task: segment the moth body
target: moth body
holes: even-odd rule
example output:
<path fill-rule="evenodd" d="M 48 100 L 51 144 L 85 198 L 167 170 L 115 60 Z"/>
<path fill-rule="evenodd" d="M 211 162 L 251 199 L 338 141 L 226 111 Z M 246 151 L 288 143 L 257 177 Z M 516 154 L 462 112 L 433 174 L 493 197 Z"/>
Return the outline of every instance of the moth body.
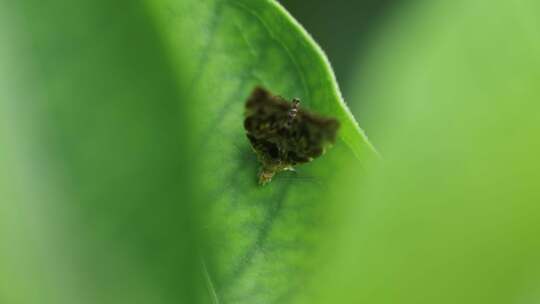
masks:
<path fill-rule="evenodd" d="M 276 173 L 287 170 L 293 170 L 296 165 L 307 163 L 320 156 L 334 143 L 337 131 L 340 123 L 335 119 L 318 115 L 301 108 L 299 99 L 295 98 L 290 102 L 281 97 L 273 95 L 264 88 L 256 87 L 246 102 L 246 111 L 244 125 L 248 139 L 261 164 L 261 169 L 259 173 L 259 183 L 264 185 L 270 182 Z"/>

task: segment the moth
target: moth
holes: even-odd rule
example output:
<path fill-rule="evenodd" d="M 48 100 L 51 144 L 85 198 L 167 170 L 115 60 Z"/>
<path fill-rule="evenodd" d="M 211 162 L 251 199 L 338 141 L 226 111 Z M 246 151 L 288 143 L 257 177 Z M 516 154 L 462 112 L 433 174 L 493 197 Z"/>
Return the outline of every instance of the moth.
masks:
<path fill-rule="evenodd" d="M 335 142 L 337 132 L 340 125 L 336 119 L 316 114 L 300 107 L 300 100 L 295 98 L 290 102 L 279 96 L 274 96 L 267 90 L 261 87 L 256 87 L 246 101 L 244 126 L 247 137 L 261 165 L 258 177 L 260 185 L 264 185 L 270 182 L 276 173 L 287 170 L 293 170 L 296 165 L 307 163 L 320 156 Z"/>

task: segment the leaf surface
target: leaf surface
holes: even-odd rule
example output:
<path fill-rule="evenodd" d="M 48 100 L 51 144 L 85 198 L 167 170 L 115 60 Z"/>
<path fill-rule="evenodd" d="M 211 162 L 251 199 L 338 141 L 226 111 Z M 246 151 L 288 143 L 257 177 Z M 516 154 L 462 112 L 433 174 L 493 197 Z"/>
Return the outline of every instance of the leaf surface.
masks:
<path fill-rule="evenodd" d="M 164 0 L 150 3 L 169 44 L 169 52 L 174 55 L 178 50 L 189 50 L 193 59 L 189 67 L 177 65 L 177 73 L 191 71 L 191 95 L 200 97 L 201 103 L 192 105 L 196 108 L 194 131 L 199 142 L 197 161 L 202 163 L 201 174 L 203 178 L 206 203 L 203 207 L 204 228 L 211 240 L 204 249 L 209 278 L 219 303 L 289 303 L 303 288 L 312 272 L 318 268 L 318 244 L 329 225 L 331 204 L 337 204 L 324 198 L 331 191 L 334 174 L 351 162 L 363 164 L 376 154 L 345 105 L 326 57 L 305 31 L 274 1 L 243 1 L 239 0 L 191 1 Z M 257 184 L 258 163 L 246 137 L 243 125 L 245 100 L 258 84 L 287 99 L 300 98 L 302 106 L 321 114 L 337 118 L 341 124 L 338 143 L 323 156 L 308 164 L 297 167 L 297 172 L 279 173 L 269 185 L 262 187 Z"/>

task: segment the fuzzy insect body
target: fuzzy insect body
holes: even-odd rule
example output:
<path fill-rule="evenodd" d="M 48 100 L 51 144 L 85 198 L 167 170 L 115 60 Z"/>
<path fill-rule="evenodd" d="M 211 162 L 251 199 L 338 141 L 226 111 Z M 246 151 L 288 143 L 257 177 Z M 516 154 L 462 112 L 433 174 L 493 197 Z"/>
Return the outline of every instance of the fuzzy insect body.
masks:
<path fill-rule="evenodd" d="M 288 113 L 288 116 L 287 127 L 292 127 L 293 122 L 297 115 L 299 109 L 299 105 L 300 101 L 297 97 L 292 100 L 292 104 L 290 109 Z"/>
<path fill-rule="evenodd" d="M 246 112 L 244 124 L 247 137 L 261 164 L 259 175 L 259 183 L 264 185 L 271 181 L 276 173 L 287 170 L 293 170 L 296 165 L 309 162 L 323 154 L 329 146 L 334 143 L 339 126 L 339 122 L 335 119 L 326 117 L 313 113 L 301 108 L 299 99 L 294 99 L 291 103 L 281 97 L 272 95 L 268 90 L 256 86 L 246 103 Z"/>

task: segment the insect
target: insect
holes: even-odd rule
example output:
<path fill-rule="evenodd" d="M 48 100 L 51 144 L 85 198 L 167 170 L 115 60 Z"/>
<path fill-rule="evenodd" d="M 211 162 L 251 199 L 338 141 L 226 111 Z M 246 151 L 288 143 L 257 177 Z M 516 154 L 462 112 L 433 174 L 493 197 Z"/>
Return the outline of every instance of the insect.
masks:
<path fill-rule="evenodd" d="M 269 91 L 261 87 L 256 87 L 247 100 L 244 124 L 247 137 L 261 165 L 258 177 L 260 185 L 264 185 L 270 182 L 276 173 L 287 170 L 294 170 L 294 166 L 309 162 L 325 153 L 326 149 L 334 143 L 339 126 L 339 122 L 333 118 L 324 117 L 301 108 L 299 99 L 293 99 L 291 103 L 281 97 L 272 95 Z"/>

